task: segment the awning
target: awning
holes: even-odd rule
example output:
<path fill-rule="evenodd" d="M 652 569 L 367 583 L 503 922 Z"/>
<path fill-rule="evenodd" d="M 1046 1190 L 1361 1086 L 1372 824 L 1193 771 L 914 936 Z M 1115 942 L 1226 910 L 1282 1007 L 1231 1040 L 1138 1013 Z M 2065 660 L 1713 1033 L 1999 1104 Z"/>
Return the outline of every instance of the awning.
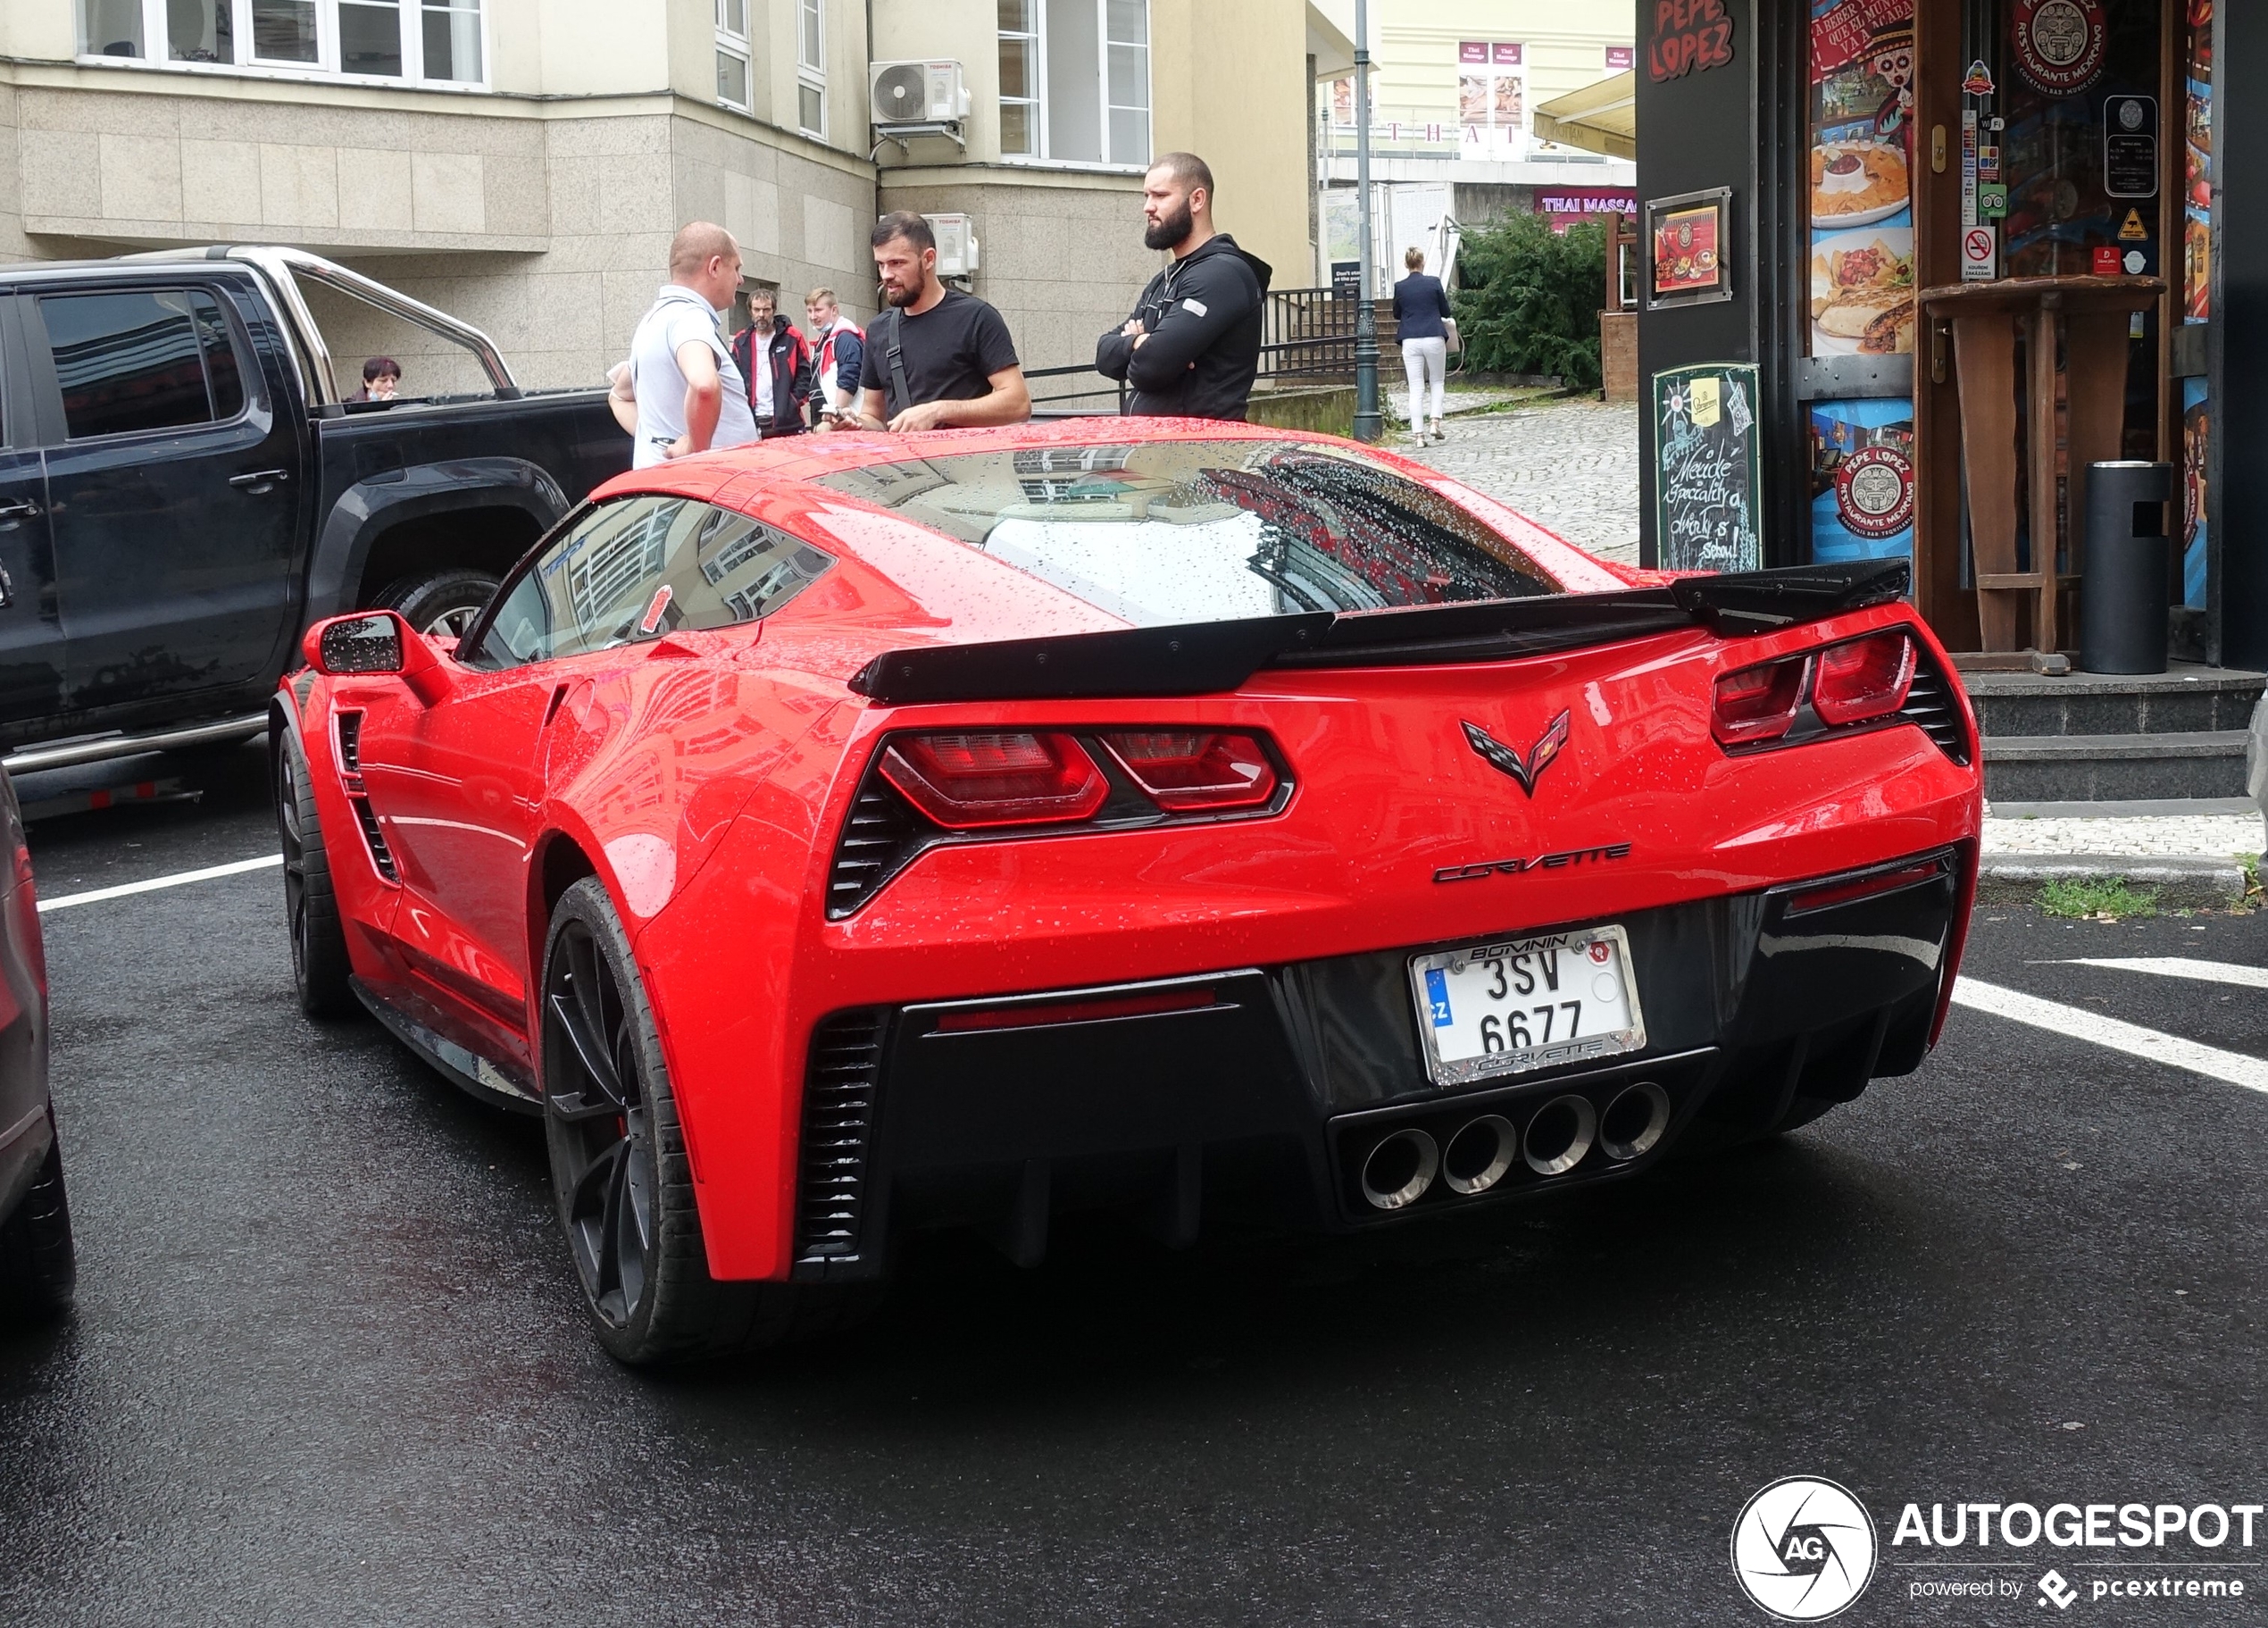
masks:
<path fill-rule="evenodd" d="M 1634 71 L 1627 71 L 1535 107 L 1532 132 L 1537 138 L 1633 162 L 1637 159 L 1637 142 Z"/>

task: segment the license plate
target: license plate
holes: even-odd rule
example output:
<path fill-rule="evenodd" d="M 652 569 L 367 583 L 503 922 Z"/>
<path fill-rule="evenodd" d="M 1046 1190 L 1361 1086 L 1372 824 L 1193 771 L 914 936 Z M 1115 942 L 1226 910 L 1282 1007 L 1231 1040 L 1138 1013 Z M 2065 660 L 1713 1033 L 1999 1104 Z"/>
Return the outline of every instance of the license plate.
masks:
<path fill-rule="evenodd" d="M 1638 1049 L 1646 1044 L 1644 1025 L 1624 929 L 1610 925 L 1459 948 L 1411 958 L 1410 969 L 1430 1077 L 1438 1083 L 1458 1083 L 1597 1059 Z"/>

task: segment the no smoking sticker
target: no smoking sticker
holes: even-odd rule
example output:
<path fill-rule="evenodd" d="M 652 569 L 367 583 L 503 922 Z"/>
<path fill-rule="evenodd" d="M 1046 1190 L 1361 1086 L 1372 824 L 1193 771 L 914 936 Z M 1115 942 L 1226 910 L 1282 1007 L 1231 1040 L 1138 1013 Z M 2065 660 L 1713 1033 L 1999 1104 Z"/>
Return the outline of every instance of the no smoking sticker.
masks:
<path fill-rule="evenodd" d="M 1990 229 L 1975 226 L 1964 231 L 1962 240 L 1962 272 L 1964 281 L 1992 280 L 1997 274 L 1997 237 Z"/>

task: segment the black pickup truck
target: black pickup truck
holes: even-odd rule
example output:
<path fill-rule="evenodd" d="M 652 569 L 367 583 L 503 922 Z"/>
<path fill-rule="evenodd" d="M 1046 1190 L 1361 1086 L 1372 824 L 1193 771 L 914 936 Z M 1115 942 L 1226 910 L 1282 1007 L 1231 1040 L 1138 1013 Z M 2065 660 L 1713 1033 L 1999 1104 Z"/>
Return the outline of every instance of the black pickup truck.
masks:
<path fill-rule="evenodd" d="M 0 265 L 0 742 L 14 772 L 238 739 L 259 728 L 266 702 L 309 622 L 354 607 L 391 605 L 424 630 L 450 632 L 470 619 L 512 561 L 596 483 L 628 467 L 631 446 L 607 410 L 604 389 L 523 392 L 485 334 L 319 256 L 283 248 L 221 246 L 87 263 Z M 363 303 L 471 351 L 491 388 L 475 396 L 351 402 L 311 313 L 303 281 Z"/>

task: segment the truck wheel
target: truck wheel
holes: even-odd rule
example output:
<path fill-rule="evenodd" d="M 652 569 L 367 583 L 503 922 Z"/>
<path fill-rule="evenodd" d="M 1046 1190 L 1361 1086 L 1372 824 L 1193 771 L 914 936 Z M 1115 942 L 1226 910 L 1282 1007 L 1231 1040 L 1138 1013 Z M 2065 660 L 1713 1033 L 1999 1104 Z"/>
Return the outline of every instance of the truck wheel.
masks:
<path fill-rule="evenodd" d="M 75 1251 L 65 1192 L 59 1139 L 54 1140 L 35 1181 L 8 1220 L 0 1226 L 0 1303 L 11 1304 L 36 1316 L 52 1316 L 71 1306 L 75 1287 Z"/>
<path fill-rule="evenodd" d="M 485 572 L 452 568 L 404 578 L 388 586 L 377 600 L 378 607 L 396 610 L 417 631 L 436 637 L 462 638 L 497 587 L 498 579 Z"/>
<path fill-rule="evenodd" d="M 338 1016 L 357 1005 L 347 982 L 351 968 L 305 754 L 296 735 L 287 729 L 280 738 L 276 772 L 276 807 L 283 857 L 288 929 L 290 935 L 296 993 L 304 1014 L 313 1017 Z"/>
<path fill-rule="evenodd" d="M 546 1135 L 559 1218 L 599 1341 L 620 1361 L 640 1365 L 747 1352 L 830 1331 L 870 1301 L 853 1286 L 715 1281 L 710 1276 L 685 1142 L 653 1014 L 642 990 L 628 939 L 601 881 L 587 877 L 566 890 L 554 912 L 544 963 L 541 1062 Z"/>

